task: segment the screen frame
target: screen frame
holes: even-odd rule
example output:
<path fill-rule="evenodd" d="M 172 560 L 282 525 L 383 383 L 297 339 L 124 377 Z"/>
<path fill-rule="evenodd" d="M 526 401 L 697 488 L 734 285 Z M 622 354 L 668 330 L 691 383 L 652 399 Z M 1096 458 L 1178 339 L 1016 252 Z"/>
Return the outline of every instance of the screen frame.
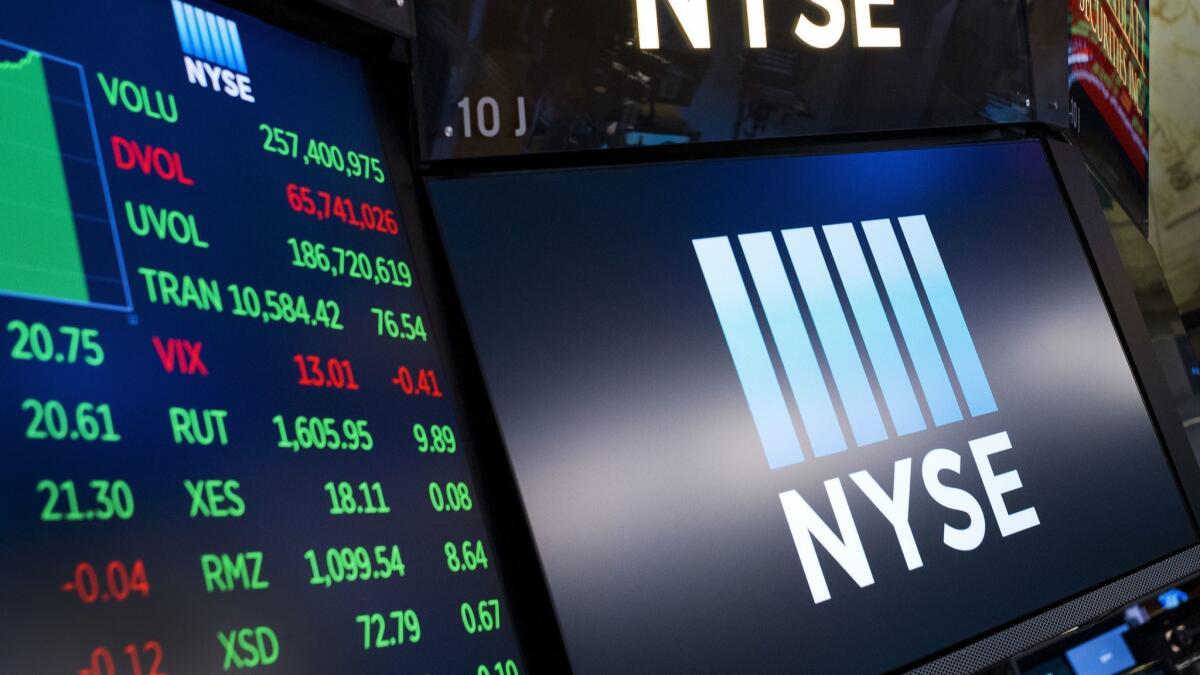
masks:
<path fill-rule="evenodd" d="M 362 60 L 373 108 L 418 275 L 427 282 L 422 289 L 434 331 L 446 336 L 436 343 L 447 381 L 458 390 L 454 411 L 475 449 L 469 462 L 473 481 L 488 505 L 483 514 L 501 564 L 500 580 L 508 596 L 521 655 L 531 672 L 570 672 L 569 662 L 541 563 L 463 311 L 452 280 L 448 260 L 435 224 L 426 181 L 487 174 L 759 156 L 837 154 L 1035 138 L 1040 140 L 1136 381 L 1200 540 L 1200 462 L 1193 456 L 1124 268 L 1095 195 L 1091 177 L 1079 149 L 1060 140 L 1058 134 L 1034 124 L 822 136 L 573 152 L 569 151 L 512 157 L 496 156 L 432 161 L 422 160 L 419 109 L 420 85 L 412 66 L 415 44 L 313 0 L 279 3 L 268 0 L 217 0 L 221 4 Z M 1002 664 L 1039 643 L 1104 618 L 1113 611 L 1157 589 L 1200 571 L 1200 543 L 1044 608 L 903 667 L 917 673 L 960 673 Z"/>
<path fill-rule="evenodd" d="M 485 504 L 483 518 L 501 566 L 498 576 L 506 594 L 523 660 L 531 672 L 569 672 L 564 640 L 551 602 L 546 577 L 537 553 L 527 513 L 520 499 L 514 471 L 503 445 L 491 440 L 500 436 L 493 416 L 479 413 L 486 408 L 490 412 L 490 402 L 478 399 L 474 346 L 469 340 L 463 314 L 446 265 L 439 264 L 444 257 L 434 222 L 423 213 L 403 134 L 383 123 L 379 127 L 386 162 L 390 169 L 417 277 L 425 281 L 421 288 L 432 333 L 443 336 L 436 343 L 444 379 L 457 393 L 453 406 L 460 435 L 472 449 L 468 462 L 473 488 Z M 377 120 L 396 119 L 404 109 L 405 94 L 382 63 L 377 69 L 367 62 L 367 78 Z"/>
<path fill-rule="evenodd" d="M 991 126 L 935 132 L 860 134 L 814 138 L 735 142 L 428 161 L 417 166 L 423 212 L 430 223 L 435 221 L 429 182 L 469 177 L 530 172 L 671 163 L 738 158 L 843 154 L 1026 140 L 1039 141 L 1100 294 L 1188 514 L 1196 538 L 1191 546 L 1174 552 L 1001 625 L 897 668 L 897 672 L 931 674 L 975 672 L 1002 664 L 1042 642 L 1103 619 L 1112 612 L 1164 586 L 1200 572 L 1200 463 L 1192 452 L 1153 348 L 1130 282 L 1111 235 L 1081 151 L 1039 125 L 1002 126 Z M 504 444 L 475 350 L 470 367 L 489 410 L 478 410 L 496 430 L 495 443 Z M 460 303 L 456 301 L 456 322 L 470 336 Z M 447 266 L 446 277 L 452 281 L 444 248 L 437 262 Z"/>
<path fill-rule="evenodd" d="M 503 447 L 491 441 L 498 437 L 487 401 L 479 402 L 471 368 L 475 361 L 473 347 L 467 338 L 465 323 L 457 320 L 462 314 L 445 265 L 439 260 L 435 226 L 423 208 L 418 179 L 411 160 L 417 126 L 416 109 L 413 98 L 412 41 L 317 0 L 295 0 L 285 3 L 268 0 L 211 0 L 216 3 L 323 46 L 348 54 L 361 62 L 371 108 L 400 215 L 401 226 L 411 250 L 411 265 L 418 280 L 430 330 L 442 367 L 442 380 L 455 395 L 452 406 L 458 435 L 472 449 L 466 460 L 473 488 L 485 506 L 481 512 L 494 558 L 499 562 L 498 580 L 505 594 L 508 615 L 522 661 L 529 672 L 570 673 L 564 643 L 525 511 L 518 495 L 515 476 Z"/>
<path fill-rule="evenodd" d="M 1191 450 L 1179 413 L 1153 350 L 1150 334 L 1138 305 L 1131 282 L 1111 234 L 1096 193 L 1091 172 L 1077 147 L 1061 141 L 1044 141 L 1048 157 L 1057 177 L 1067 205 L 1076 224 L 1101 290 L 1152 418 L 1176 475 L 1177 482 L 1190 508 L 1195 526 L 1200 527 L 1200 463 Z"/>
<path fill-rule="evenodd" d="M 1178 488 L 1191 517 L 1193 530 L 1200 533 L 1200 464 L 1192 451 L 1178 412 L 1152 347 L 1150 336 L 1129 279 L 1097 197 L 1092 177 L 1079 148 L 1061 140 L 1043 137 L 1042 144 L 1099 289 Z M 1064 598 L 1053 606 L 1015 620 L 986 634 L 931 656 L 922 663 L 909 665 L 909 672 L 935 674 L 982 670 L 1011 660 L 1039 644 L 1072 631 L 1104 621 L 1113 612 L 1157 590 L 1200 572 L 1200 542 L 1072 597 Z"/>

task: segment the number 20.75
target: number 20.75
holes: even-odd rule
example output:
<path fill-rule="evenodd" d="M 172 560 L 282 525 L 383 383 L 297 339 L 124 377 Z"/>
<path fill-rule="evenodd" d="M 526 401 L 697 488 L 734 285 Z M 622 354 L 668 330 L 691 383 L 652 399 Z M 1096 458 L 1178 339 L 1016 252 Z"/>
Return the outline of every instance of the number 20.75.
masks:
<path fill-rule="evenodd" d="M 15 360 L 74 364 L 80 362 L 90 366 L 98 366 L 104 363 L 104 351 L 98 340 L 99 330 L 65 325 L 57 327 L 58 340 L 48 326 L 39 322 L 28 323 L 14 318 L 6 324 L 6 331 L 17 335 L 10 354 L 11 358 Z"/>

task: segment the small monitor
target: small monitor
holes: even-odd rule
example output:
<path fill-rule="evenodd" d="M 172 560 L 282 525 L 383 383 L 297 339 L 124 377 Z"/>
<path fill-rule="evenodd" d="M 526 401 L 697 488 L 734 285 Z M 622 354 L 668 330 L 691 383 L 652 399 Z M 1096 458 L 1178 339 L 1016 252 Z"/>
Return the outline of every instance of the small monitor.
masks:
<path fill-rule="evenodd" d="M 1123 636 L 1129 629 L 1128 625 L 1121 625 L 1067 651 L 1065 655 L 1076 675 L 1114 675 L 1136 665 L 1136 660 L 1126 644 Z"/>

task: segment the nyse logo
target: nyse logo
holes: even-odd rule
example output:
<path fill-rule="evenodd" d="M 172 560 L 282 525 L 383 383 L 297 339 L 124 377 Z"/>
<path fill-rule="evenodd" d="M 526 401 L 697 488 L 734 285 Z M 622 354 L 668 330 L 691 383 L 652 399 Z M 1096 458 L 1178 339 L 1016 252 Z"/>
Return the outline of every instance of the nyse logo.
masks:
<path fill-rule="evenodd" d="M 189 82 L 251 103 L 255 101 L 252 91 L 237 23 L 178 0 L 171 1 Z"/>
<path fill-rule="evenodd" d="M 800 228 L 781 232 L 820 344 L 815 346 L 803 321 L 772 232 L 761 232 L 738 237 L 808 437 L 810 451 L 818 458 L 848 449 L 814 347 L 821 346 L 848 419 L 854 441 L 859 447 L 887 440 L 888 434 L 814 228 Z M 728 238 L 720 237 L 693 242 L 770 465 L 773 469 L 804 461 L 804 454 L 786 405 Z M 928 428 L 854 226 L 846 222 L 821 228 L 832 256 L 897 435 L 908 435 Z M 890 220 L 864 221 L 863 230 L 935 426 L 943 426 L 964 419 L 935 338 Z M 972 417 L 996 412 L 996 405 L 973 342 L 924 215 L 899 219 L 914 263 Z"/>
<path fill-rule="evenodd" d="M 871 11 L 873 5 L 893 6 L 896 0 L 847 0 L 852 6 L 849 13 L 843 0 L 811 0 L 816 9 L 805 9 L 798 14 L 792 33 L 803 43 L 816 49 L 828 49 L 838 44 L 846 33 L 847 13 L 853 14 L 854 27 L 852 31 L 855 48 L 898 48 L 902 45 L 900 30 L 894 27 L 878 26 L 874 24 Z M 693 49 L 708 49 L 711 45 L 711 36 L 708 0 L 665 0 L 665 4 Z M 660 49 L 659 20 L 659 0 L 634 0 L 639 46 L 643 51 Z M 744 33 L 749 49 L 767 48 L 767 26 L 764 0 L 741 0 L 745 25 Z"/>
<path fill-rule="evenodd" d="M 780 233 L 815 335 L 811 337 L 773 232 L 747 234 L 737 237 L 803 429 L 797 429 L 729 237 L 698 239 L 692 242 L 768 462 L 772 470 L 876 443 L 961 421 L 965 417 L 950 377 L 956 379 L 969 415 L 976 418 L 997 412 L 997 406 L 951 282 L 925 216 L 898 218 L 908 257 L 890 220 L 870 220 L 860 224 L 891 313 L 887 311 L 854 224 L 846 223 L 820 227 L 851 312 L 845 311 L 815 228 L 788 229 Z M 823 483 L 840 533 L 836 533 L 794 489 L 779 496 L 815 603 L 831 598 L 815 547 L 818 542 L 861 588 L 875 583 L 840 478 Z M 968 491 L 942 483 L 942 472 L 961 473 L 961 457 L 948 449 L 934 449 L 921 459 L 921 481 L 934 502 L 968 516 L 967 528 L 943 527 L 943 544 L 968 552 L 980 546 L 987 531 L 981 504 Z M 999 531 L 1004 538 L 1040 524 L 1034 507 L 1010 513 L 1003 496 L 1023 486 L 1016 471 L 995 474 L 990 457 L 1012 448 L 1007 432 L 1000 432 L 968 443 Z M 865 470 L 849 477 L 893 528 L 909 571 L 924 565 L 908 518 L 912 476 L 912 458 L 895 463 L 890 494 Z M 843 431 L 835 400 L 844 414 L 849 435 Z M 866 360 L 855 342 L 854 331 L 861 337 Z M 908 267 L 911 259 L 921 291 Z M 907 353 L 913 377 L 901 353 Z M 876 387 L 884 405 L 876 402 Z M 929 415 L 919 403 L 918 390 Z"/>

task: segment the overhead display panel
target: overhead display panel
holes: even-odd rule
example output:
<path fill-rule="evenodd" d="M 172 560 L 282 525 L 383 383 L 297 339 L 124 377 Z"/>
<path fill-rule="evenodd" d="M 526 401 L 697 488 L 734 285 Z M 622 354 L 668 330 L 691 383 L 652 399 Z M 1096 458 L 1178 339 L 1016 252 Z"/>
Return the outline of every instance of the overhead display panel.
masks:
<path fill-rule="evenodd" d="M 194 672 L 432 672 L 513 675 L 522 668 L 512 620 L 472 473 L 473 450 L 456 432 L 455 393 L 444 373 L 432 324 L 359 61 L 211 2 L 117 0 L 101 3 L 25 2 L 0 5 L 0 354 L 3 473 L 0 479 L 0 566 L 8 581 L 0 591 L 0 638 L 5 672 L 157 675 Z"/>
<path fill-rule="evenodd" d="M 429 190 L 480 363 L 517 476 L 573 666 L 578 673 L 746 672 L 880 672 L 910 665 L 1089 590 L 1195 543 L 1194 526 L 1043 148 L 1037 141 L 870 153 L 655 164 L 430 180 Z"/>
<path fill-rule="evenodd" d="M 786 0 L 624 0 L 617 2 L 474 0 L 429 0 L 417 4 L 419 93 L 424 157 L 435 159 L 872 131 L 929 128 L 1029 121 L 1033 114 L 1023 3 L 1011 2 L 833 0 L 799 3 Z"/>

